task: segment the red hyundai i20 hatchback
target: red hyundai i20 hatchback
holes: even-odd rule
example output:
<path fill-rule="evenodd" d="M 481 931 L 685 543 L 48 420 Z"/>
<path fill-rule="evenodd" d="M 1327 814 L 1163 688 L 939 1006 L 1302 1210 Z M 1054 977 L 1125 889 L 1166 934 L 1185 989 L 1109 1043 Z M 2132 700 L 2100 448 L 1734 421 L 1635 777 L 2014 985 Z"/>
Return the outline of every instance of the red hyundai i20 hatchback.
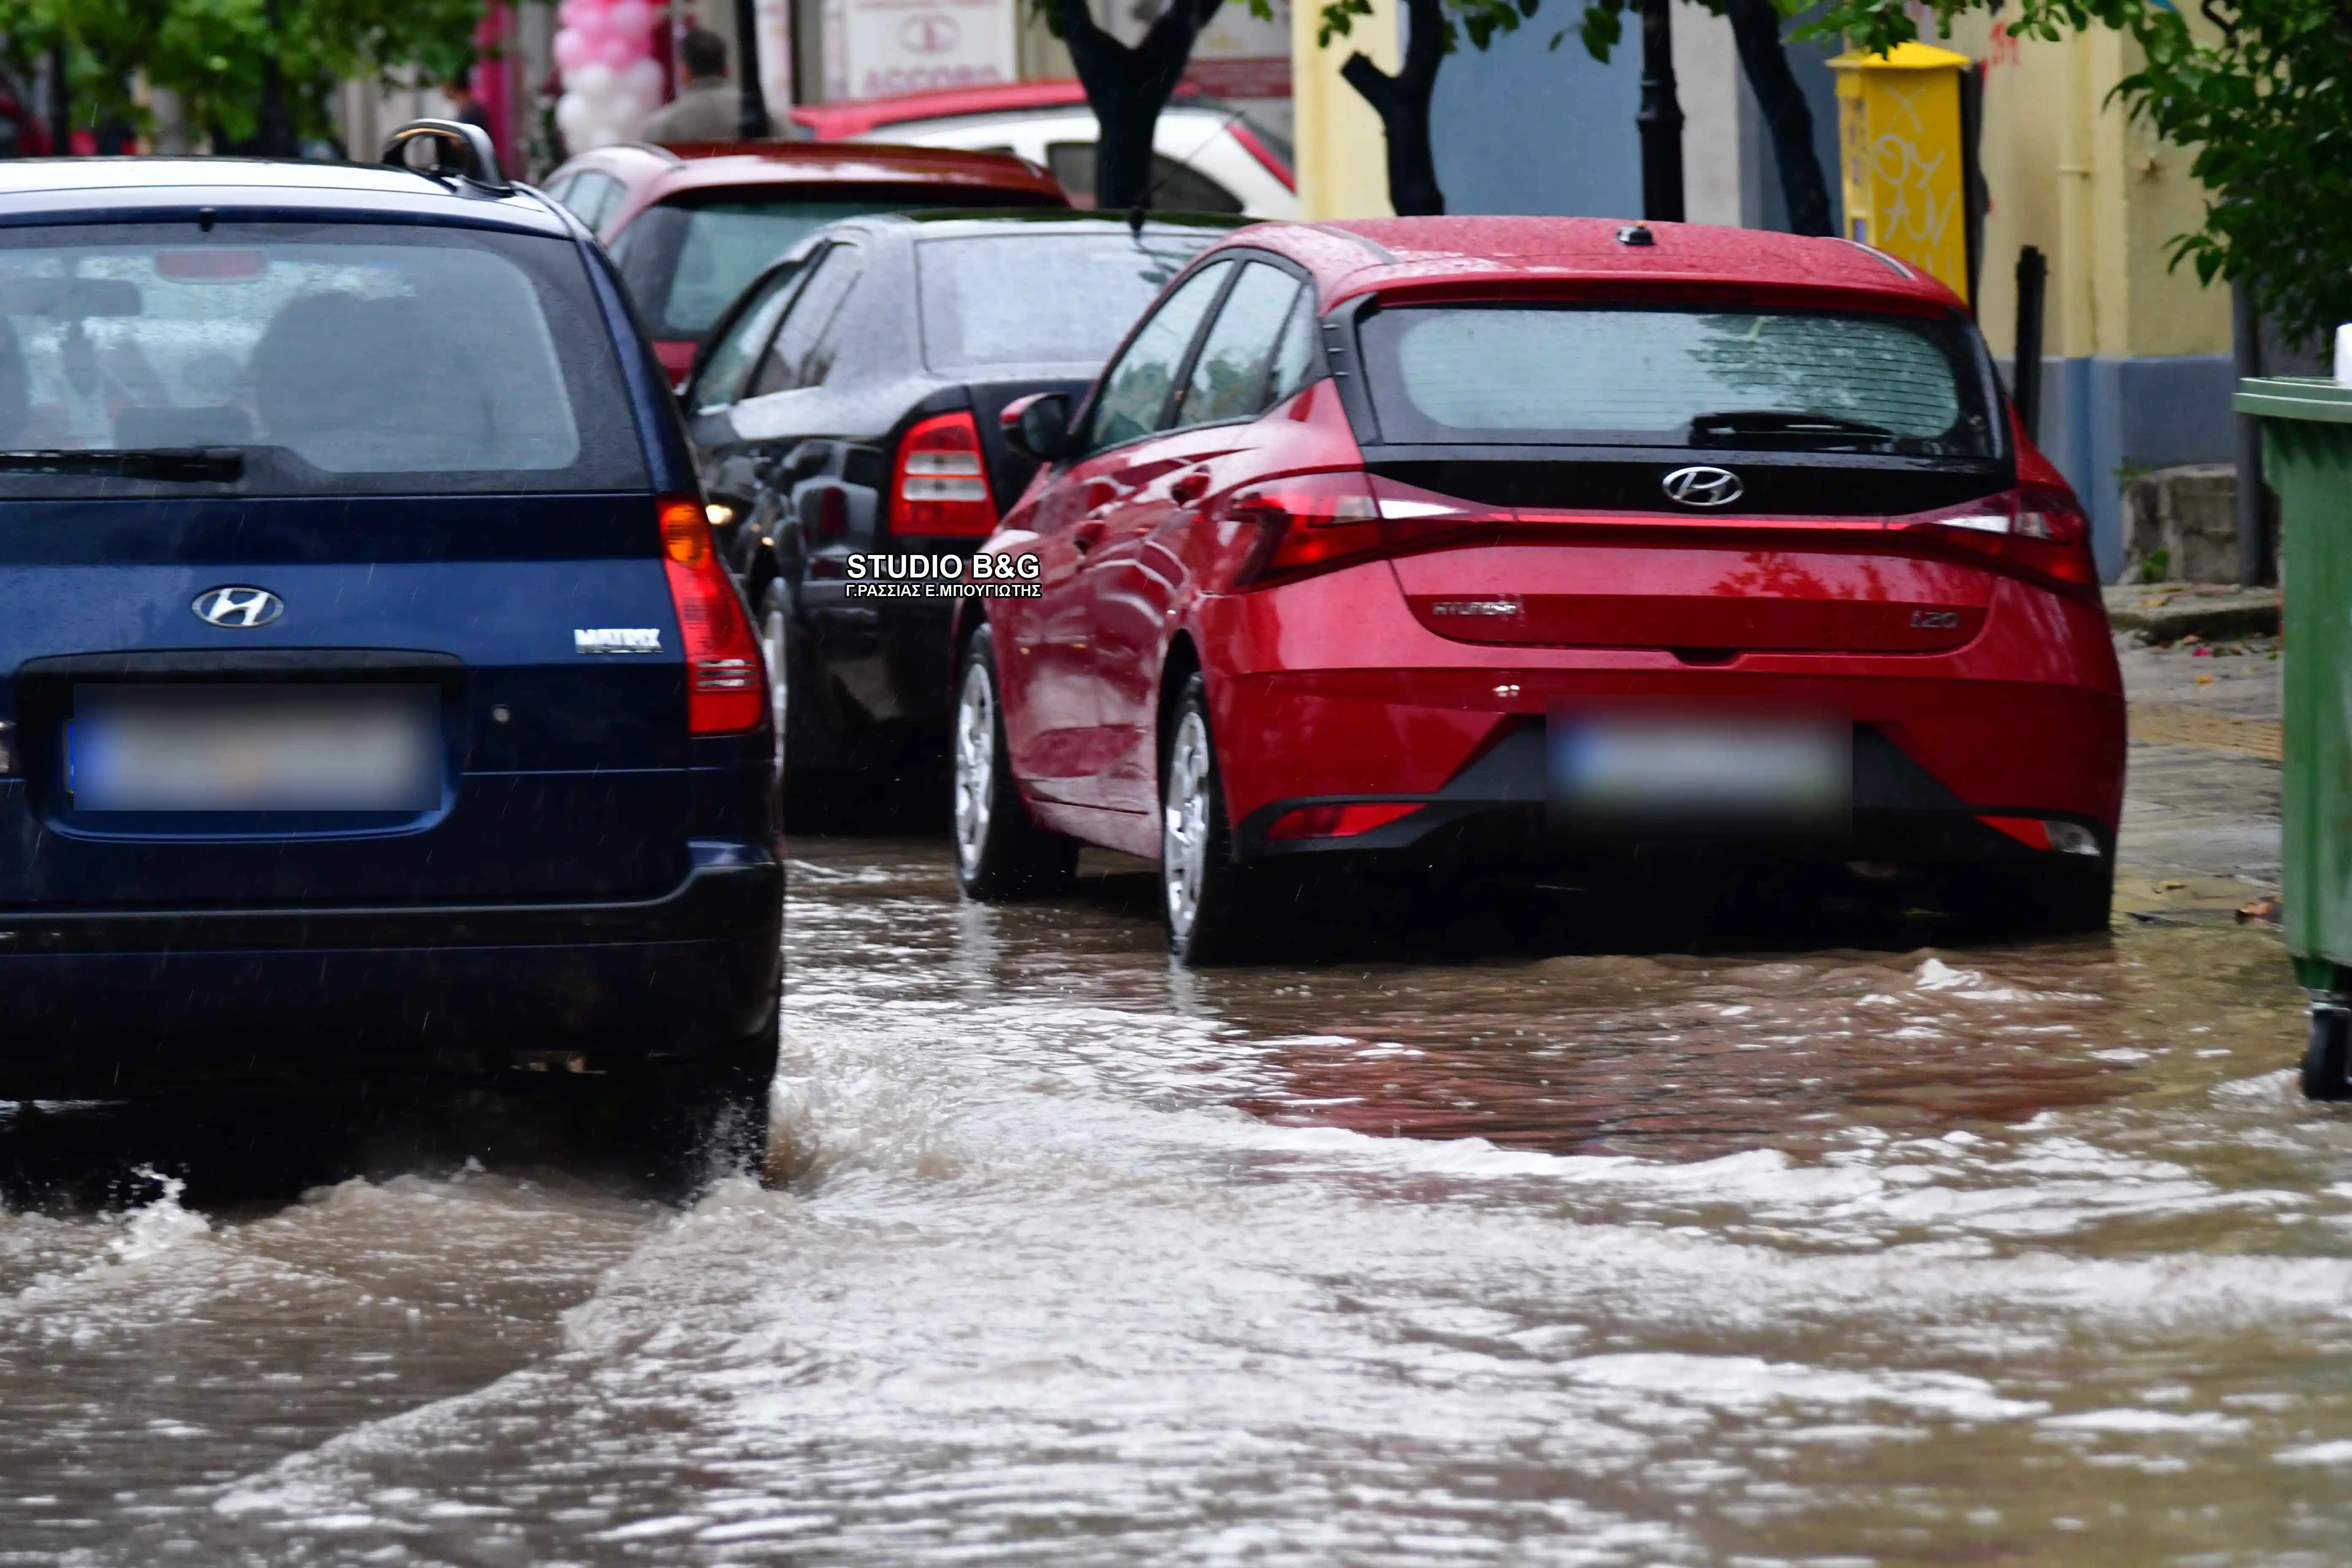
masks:
<path fill-rule="evenodd" d="M 962 625 L 954 742 L 956 852 L 962 886 L 982 900 L 1048 891 L 1069 879 L 1080 842 L 1159 860 L 1172 947 L 1188 963 L 1242 956 L 1271 875 L 1386 862 L 1538 867 L 1645 854 L 1818 863 L 1834 876 L 1985 900 L 2020 926 L 2084 930 L 2105 924 L 2124 769 L 2125 709 L 2082 508 L 2014 422 L 1984 344 L 1952 292 L 1882 253 L 1842 240 L 1577 219 L 1464 218 L 1251 226 L 1205 253 L 1168 287 L 1074 415 L 1052 395 L 1006 410 L 1007 432 L 1047 464 L 985 549 L 1037 558 L 1038 597 L 987 599 Z"/>

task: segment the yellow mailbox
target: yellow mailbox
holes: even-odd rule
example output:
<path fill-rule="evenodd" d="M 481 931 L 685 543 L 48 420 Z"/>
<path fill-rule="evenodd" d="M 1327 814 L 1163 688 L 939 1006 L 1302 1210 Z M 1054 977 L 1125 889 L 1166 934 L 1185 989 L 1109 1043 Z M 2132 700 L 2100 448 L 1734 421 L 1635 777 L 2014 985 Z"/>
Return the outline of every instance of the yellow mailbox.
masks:
<path fill-rule="evenodd" d="M 1837 77 L 1845 235 L 1929 272 L 1967 300 L 1969 292 L 1961 76 L 1972 64 L 1966 57 L 1914 41 L 1879 56 L 1850 52 L 1829 61 Z"/>

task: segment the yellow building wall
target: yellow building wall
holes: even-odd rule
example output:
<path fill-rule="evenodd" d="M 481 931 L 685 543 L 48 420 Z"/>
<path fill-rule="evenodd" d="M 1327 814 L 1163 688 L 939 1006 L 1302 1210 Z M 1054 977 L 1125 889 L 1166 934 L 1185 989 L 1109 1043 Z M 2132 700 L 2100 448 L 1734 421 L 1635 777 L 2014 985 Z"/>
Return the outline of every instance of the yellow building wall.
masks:
<path fill-rule="evenodd" d="M 1335 37 L 1328 49 L 1318 47 L 1317 34 L 1320 5 L 1313 0 L 1295 0 L 1292 5 L 1294 137 L 1301 214 L 1307 220 L 1393 216 L 1387 191 L 1385 135 L 1377 113 L 1339 74 L 1350 54 L 1361 53 L 1384 70 L 1394 72 L 1401 63 L 1399 0 L 1372 0 L 1372 15 L 1355 18 L 1352 34 Z"/>
<path fill-rule="evenodd" d="M 2189 174 L 2190 154 L 2164 142 L 2107 94 L 2138 63 L 2136 45 L 2106 28 L 2053 42 L 2010 38 L 1996 19 L 1979 14 L 1957 22 L 1951 39 L 1937 41 L 1986 64 L 1980 160 L 1992 204 L 1985 223 L 1979 320 L 1998 353 L 2007 353 L 2014 342 L 2016 260 L 2021 246 L 2037 246 L 2050 260 L 2043 353 L 2067 358 L 2224 354 L 2231 351 L 2231 307 L 2226 287 L 2204 288 L 2191 268 L 2170 268 L 2169 239 L 2201 224 L 2204 194 Z"/>

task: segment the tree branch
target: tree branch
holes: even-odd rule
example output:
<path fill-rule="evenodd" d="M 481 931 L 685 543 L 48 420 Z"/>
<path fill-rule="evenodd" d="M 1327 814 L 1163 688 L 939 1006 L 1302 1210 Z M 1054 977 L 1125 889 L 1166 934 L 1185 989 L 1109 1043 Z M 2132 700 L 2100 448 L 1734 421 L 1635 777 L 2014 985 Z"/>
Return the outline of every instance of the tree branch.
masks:
<path fill-rule="evenodd" d="M 1341 79 L 1367 100 L 1385 122 L 1395 108 L 1398 95 L 1399 79 L 1382 70 L 1367 57 L 1360 52 L 1352 54 L 1340 68 Z"/>
<path fill-rule="evenodd" d="M 1407 0 L 1409 35 L 1400 80 L 1424 96 L 1432 86 L 1444 53 L 1446 25 L 1441 0 Z"/>
<path fill-rule="evenodd" d="M 1173 0 L 1152 23 L 1136 50 L 1139 68 L 1148 81 L 1164 84 L 1163 92 L 1171 92 L 1189 61 L 1195 38 L 1222 5 L 1222 0 Z"/>

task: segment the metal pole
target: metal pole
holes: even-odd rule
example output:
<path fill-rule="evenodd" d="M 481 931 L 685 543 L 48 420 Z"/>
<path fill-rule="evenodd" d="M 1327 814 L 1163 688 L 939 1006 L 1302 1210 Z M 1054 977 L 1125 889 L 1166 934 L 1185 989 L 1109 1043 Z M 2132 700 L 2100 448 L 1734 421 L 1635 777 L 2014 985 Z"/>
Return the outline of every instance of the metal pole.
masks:
<path fill-rule="evenodd" d="M 1682 136 L 1684 119 L 1678 104 L 1673 63 L 1670 0 L 1642 0 L 1643 68 L 1640 107 L 1637 115 L 1642 157 L 1643 216 L 1651 221 L 1681 222 L 1685 217 Z"/>
<path fill-rule="evenodd" d="M 2273 575 L 2273 552 L 2263 477 L 2263 461 L 2259 420 L 2242 414 L 2235 418 L 2235 449 L 2237 474 L 2235 510 L 2240 583 L 2249 585 L 2268 583 Z M 2263 375 L 2263 346 L 2260 316 L 2241 287 L 2232 286 L 2233 346 L 2236 374 L 2241 379 Z"/>
<path fill-rule="evenodd" d="M 2011 397 L 2020 422 L 2030 439 L 2039 444 L 2042 346 L 2047 274 L 2046 258 L 2035 247 L 2021 247 L 2016 268 L 2017 312 Z"/>
<path fill-rule="evenodd" d="M 768 139 L 771 128 L 761 69 L 756 0 L 734 0 L 737 39 L 737 71 L 740 106 L 739 136 L 746 142 Z"/>

